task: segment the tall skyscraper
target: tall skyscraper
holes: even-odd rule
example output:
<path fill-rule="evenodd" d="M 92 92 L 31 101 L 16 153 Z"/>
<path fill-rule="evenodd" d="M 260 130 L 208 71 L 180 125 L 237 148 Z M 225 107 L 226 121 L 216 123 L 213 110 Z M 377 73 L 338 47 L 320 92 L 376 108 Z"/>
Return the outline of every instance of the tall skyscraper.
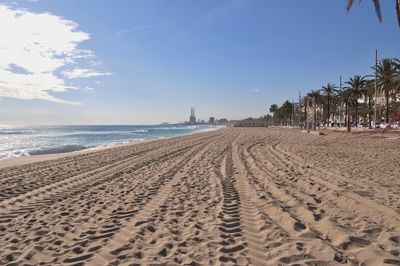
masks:
<path fill-rule="evenodd" d="M 191 110 L 191 114 L 189 120 L 191 124 L 195 124 L 196 123 L 195 110 L 192 106 Z"/>

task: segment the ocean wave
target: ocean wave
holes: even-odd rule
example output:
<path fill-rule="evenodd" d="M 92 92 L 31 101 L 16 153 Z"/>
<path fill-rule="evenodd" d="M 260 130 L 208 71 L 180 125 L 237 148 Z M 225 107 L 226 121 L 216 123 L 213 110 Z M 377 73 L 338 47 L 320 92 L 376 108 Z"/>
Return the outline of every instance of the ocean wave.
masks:
<path fill-rule="evenodd" d="M 11 125 L 0 125 L 0 131 L 3 130 L 9 130 L 14 129 L 21 128 L 21 126 Z"/>
<path fill-rule="evenodd" d="M 205 126 L 191 125 L 186 125 L 184 126 L 179 126 L 163 127 L 159 127 L 153 129 L 155 130 L 191 130 L 203 127 Z"/>
<path fill-rule="evenodd" d="M 75 131 L 67 133 L 63 132 L 58 135 L 61 136 L 71 136 L 73 137 L 78 136 L 105 135 L 129 135 L 133 133 L 142 134 L 144 134 L 149 133 L 149 129 L 135 129 L 131 130 L 125 130 L 105 131 Z"/>
<path fill-rule="evenodd" d="M 23 130 L 19 131 L 13 130 L 1 130 L 0 128 L 0 135 L 24 135 L 32 134 L 35 132 L 33 131 L 27 131 Z"/>
<path fill-rule="evenodd" d="M 71 132 L 61 132 L 60 131 L 59 136 L 83 136 L 100 135 L 114 135 L 129 134 L 129 131 L 73 131 Z"/>
<path fill-rule="evenodd" d="M 205 132 L 214 131 L 219 129 L 219 127 L 206 127 L 208 128 L 204 128 L 198 131 L 199 132 Z"/>
<path fill-rule="evenodd" d="M 51 147 L 46 147 L 30 150 L 28 152 L 29 155 L 40 155 L 49 154 L 62 153 L 78 151 L 94 147 L 92 146 L 78 145 L 74 145 L 66 144 L 68 145 L 63 145 Z"/>
<path fill-rule="evenodd" d="M 30 156 L 30 155 L 27 151 L 23 150 L 13 150 L 15 151 L 10 151 L 0 152 L 0 160 L 5 159 L 20 157 Z"/>
<path fill-rule="evenodd" d="M 130 132 L 132 133 L 136 133 L 145 134 L 149 132 L 150 131 L 143 129 L 139 129 L 141 130 L 134 130 Z"/>
<path fill-rule="evenodd" d="M 118 141 L 110 143 L 100 145 L 91 147 L 87 149 L 91 151 L 94 150 L 100 150 L 110 148 L 117 147 L 121 145 L 137 142 L 145 141 L 145 139 L 129 139 L 131 140 L 119 141 Z"/>
<path fill-rule="evenodd" d="M 58 138 L 74 138 L 97 137 L 118 136 L 127 136 L 131 134 L 129 131 L 110 131 L 98 132 L 92 131 L 94 132 L 88 131 L 84 131 L 80 132 L 58 132 L 44 133 L 36 134 L 35 137 L 39 137 Z"/>
<path fill-rule="evenodd" d="M 70 132 L 54 131 L 47 131 L 23 130 L 19 131 L 15 130 L 0 130 L 0 136 L 3 135 L 32 135 L 36 137 L 80 137 L 85 136 L 108 135 L 128 135 L 132 133 L 129 131 L 74 131 Z M 138 130 L 135 132 L 136 130 L 131 132 L 136 133 L 146 133 L 149 131 L 145 130 Z"/>

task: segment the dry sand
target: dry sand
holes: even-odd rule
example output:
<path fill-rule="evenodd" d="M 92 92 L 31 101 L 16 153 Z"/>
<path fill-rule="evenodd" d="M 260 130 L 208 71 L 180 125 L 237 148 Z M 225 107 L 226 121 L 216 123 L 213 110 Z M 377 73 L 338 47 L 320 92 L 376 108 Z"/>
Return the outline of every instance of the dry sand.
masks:
<path fill-rule="evenodd" d="M 325 137 L 298 132 L 298 130 L 261 129 L 226 129 L 176 138 L 149 142 L 0 169 L 0 265 L 138 265 L 174 265 L 178 264 L 193 265 L 400 265 L 400 140 L 367 134 L 328 133 Z"/>

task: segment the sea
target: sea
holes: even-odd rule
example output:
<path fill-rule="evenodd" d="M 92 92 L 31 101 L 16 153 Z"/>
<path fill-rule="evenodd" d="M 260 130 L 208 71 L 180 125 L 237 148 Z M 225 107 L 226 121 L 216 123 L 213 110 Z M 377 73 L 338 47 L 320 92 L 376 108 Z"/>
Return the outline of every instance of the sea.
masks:
<path fill-rule="evenodd" d="M 185 135 L 201 132 L 214 130 L 218 128 L 207 125 L 108 125 L 80 125 L 74 126 L 71 125 L 67 126 L 0 126 L 0 160 L 15 157 L 60 153 L 71 152 L 89 149 L 100 149 L 135 141 L 153 140 Z"/>

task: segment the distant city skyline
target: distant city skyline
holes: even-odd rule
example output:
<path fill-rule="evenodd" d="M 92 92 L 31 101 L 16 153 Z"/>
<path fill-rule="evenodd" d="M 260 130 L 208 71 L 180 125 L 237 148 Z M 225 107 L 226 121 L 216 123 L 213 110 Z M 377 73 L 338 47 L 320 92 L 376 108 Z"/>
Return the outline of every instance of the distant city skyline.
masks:
<path fill-rule="evenodd" d="M 196 117 L 208 121 L 210 117 L 231 119 L 265 116 L 271 104 L 296 99 L 300 90 L 303 95 L 312 89 L 319 89 L 328 82 L 339 85 L 339 75 L 345 81 L 354 74 L 371 75 L 375 48 L 379 50 L 379 57 L 400 57 L 400 33 L 391 1 L 382 1 L 383 24 L 378 22 L 371 1 L 363 1 L 361 5 L 354 5 L 350 13 L 346 12 L 346 0 L 328 1 L 313 0 L 307 1 L 221 0 L 190 1 L 178 0 L 101 1 L 23 0 L 17 2 L 6 0 L 0 6 L 0 124 L 18 125 L 118 124 L 159 124 L 167 121 L 171 123 L 186 121 L 191 107 L 196 107 Z"/>

